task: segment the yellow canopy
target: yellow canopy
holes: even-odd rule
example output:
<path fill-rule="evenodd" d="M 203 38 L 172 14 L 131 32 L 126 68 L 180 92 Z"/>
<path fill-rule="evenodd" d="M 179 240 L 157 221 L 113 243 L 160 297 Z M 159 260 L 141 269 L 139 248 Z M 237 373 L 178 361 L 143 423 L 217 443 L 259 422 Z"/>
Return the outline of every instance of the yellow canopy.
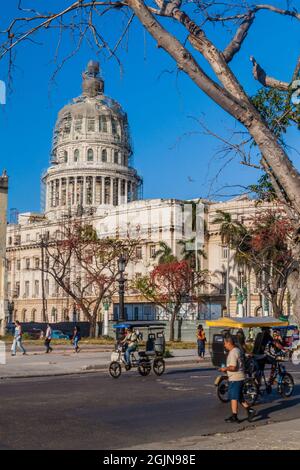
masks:
<path fill-rule="evenodd" d="M 210 327 L 233 328 L 240 328 L 263 327 L 268 327 L 285 326 L 289 325 L 288 321 L 283 321 L 273 317 L 247 317 L 243 318 L 239 317 L 223 317 L 216 320 L 210 320 L 206 321 L 206 325 Z"/>

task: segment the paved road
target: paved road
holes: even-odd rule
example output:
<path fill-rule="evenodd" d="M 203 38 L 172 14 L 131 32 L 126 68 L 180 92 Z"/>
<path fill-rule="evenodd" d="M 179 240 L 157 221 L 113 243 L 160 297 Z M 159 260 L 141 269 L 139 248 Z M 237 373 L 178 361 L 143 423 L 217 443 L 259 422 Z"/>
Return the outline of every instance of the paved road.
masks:
<path fill-rule="evenodd" d="M 0 382 L 0 449 L 107 449 L 128 448 L 132 446 L 143 448 L 143 443 L 159 442 L 188 437 L 218 433 L 241 429 L 250 425 L 246 420 L 238 425 L 225 424 L 224 419 L 228 414 L 228 405 L 221 404 L 216 398 L 213 382 L 216 375 L 215 370 L 209 367 L 195 368 L 185 366 L 181 369 L 177 367 L 170 370 L 160 378 L 151 375 L 145 378 L 139 376 L 135 371 L 124 374 L 116 381 L 103 372 L 61 377 L 47 377 L 31 379 L 8 379 Z M 283 400 L 276 394 L 266 397 L 263 404 L 258 405 L 259 414 L 254 424 L 259 425 L 272 421 L 284 421 L 300 417 L 300 368 L 289 366 L 295 377 L 296 385 L 294 396 L 287 400 Z"/>
<path fill-rule="evenodd" d="M 24 356 L 19 353 L 17 356 L 13 357 L 9 354 L 6 355 L 6 364 L 0 364 L 0 379 L 5 378 L 34 377 L 80 373 L 92 370 L 107 370 L 111 356 L 111 352 L 108 352 L 83 349 L 79 354 L 74 354 L 73 350 L 59 351 L 56 348 L 52 353 L 48 354 L 35 349 L 33 352 L 29 352 Z M 169 368 L 169 364 L 189 363 L 197 366 L 198 360 L 196 350 L 190 349 L 175 349 L 173 352 L 173 357 L 166 360 Z"/>

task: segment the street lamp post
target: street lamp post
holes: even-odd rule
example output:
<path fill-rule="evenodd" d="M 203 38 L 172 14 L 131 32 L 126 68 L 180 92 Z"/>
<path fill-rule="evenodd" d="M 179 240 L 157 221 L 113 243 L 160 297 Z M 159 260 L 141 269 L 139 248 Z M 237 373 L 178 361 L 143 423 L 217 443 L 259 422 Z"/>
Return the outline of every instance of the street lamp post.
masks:
<path fill-rule="evenodd" d="M 124 303 L 125 285 L 125 279 L 124 274 L 126 265 L 126 261 L 125 256 L 121 255 L 118 261 L 118 265 L 119 277 L 118 281 L 119 283 L 119 319 L 118 317 L 119 322 L 122 322 L 126 320 L 125 315 Z"/>
<path fill-rule="evenodd" d="M 126 320 L 125 315 L 124 303 L 125 283 L 125 279 L 124 274 L 126 265 L 126 261 L 125 256 L 121 255 L 118 261 L 118 266 L 119 276 L 118 280 L 119 284 L 119 308 L 118 323 L 122 323 Z M 116 337 L 117 341 L 125 336 L 124 335 L 124 328 L 117 328 L 116 331 Z"/>
<path fill-rule="evenodd" d="M 104 314 L 103 321 L 103 334 L 104 336 L 108 336 L 108 329 L 109 323 L 108 312 L 111 302 L 111 298 L 107 296 L 103 299 Z"/>
<path fill-rule="evenodd" d="M 14 305 L 14 301 L 12 300 L 13 301 L 8 301 L 7 308 L 8 308 L 9 316 L 8 323 L 11 323 L 13 319 Z"/>

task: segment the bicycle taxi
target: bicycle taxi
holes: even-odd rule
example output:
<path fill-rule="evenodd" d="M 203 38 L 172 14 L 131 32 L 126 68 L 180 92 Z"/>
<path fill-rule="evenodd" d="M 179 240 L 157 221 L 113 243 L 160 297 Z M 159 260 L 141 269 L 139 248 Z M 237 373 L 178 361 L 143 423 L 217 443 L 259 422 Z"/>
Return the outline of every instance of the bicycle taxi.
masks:
<path fill-rule="evenodd" d="M 217 320 L 206 321 L 206 324 L 209 328 L 209 340 L 212 363 L 215 367 L 220 368 L 225 366 L 227 354 L 224 348 L 224 337 L 226 333 L 230 333 L 236 341 L 236 345 L 242 350 L 245 360 L 245 371 L 246 377 L 243 388 L 243 395 L 244 399 L 249 405 L 253 405 L 260 394 L 272 392 L 272 385 L 276 383 L 278 393 L 283 397 L 288 397 L 292 395 L 294 387 L 294 382 L 292 376 L 287 372 L 283 363 L 290 357 L 283 351 L 276 353 L 271 348 L 268 352 L 273 358 L 274 370 L 272 379 L 273 383 L 269 383 L 265 376 L 264 369 L 258 365 L 265 358 L 265 354 L 259 354 L 263 338 L 262 328 L 267 328 L 274 329 L 288 326 L 288 322 L 272 317 L 252 317 L 240 318 L 224 317 Z M 215 381 L 218 397 L 223 403 L 228 402 L 228 380 L 227 375 L 221 374 Z"/>
<path fill-rule="evenodd" d="M 127 372 L 132 368 L 136 368 L 141 376 L 148 376 L 152 370 L 158 376 L 162 375 L 165 370 L 165 362 L 163 358 L 165 351 L 165 337 L 164 335 L 165 323 L 154 321 L 127 321 L 125 322 L 116 324 L 112 327 L 116 330 L 116 336 L 117 340 L 114 351 L 111 356 L 111 361 L 109 367 L 109 372 L 112 378 L 119 378 L 123 367 Z M 127 345 L 121 344 L 122 332 L 131 327 L 137 335 L 138 339 L 138 348 L 130 354 L 130 365 L 126 363 L 124 356 Z M 147 338 L 144 344 L 146 348 L 142 349 L 139 343 L 143 341 L 145 334 Z"/>

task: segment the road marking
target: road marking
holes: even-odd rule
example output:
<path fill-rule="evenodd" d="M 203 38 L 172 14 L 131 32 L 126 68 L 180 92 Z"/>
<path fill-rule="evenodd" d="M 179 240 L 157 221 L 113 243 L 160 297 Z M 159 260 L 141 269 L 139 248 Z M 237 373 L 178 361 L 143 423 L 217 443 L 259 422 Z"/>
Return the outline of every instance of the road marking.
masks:
<path fill-rule="evenodd" d="M 191 388 L 179 387 L 167 387 L 167 389 L 175 391 L 192 391 L 196 390 L 195 388 Z"/>

